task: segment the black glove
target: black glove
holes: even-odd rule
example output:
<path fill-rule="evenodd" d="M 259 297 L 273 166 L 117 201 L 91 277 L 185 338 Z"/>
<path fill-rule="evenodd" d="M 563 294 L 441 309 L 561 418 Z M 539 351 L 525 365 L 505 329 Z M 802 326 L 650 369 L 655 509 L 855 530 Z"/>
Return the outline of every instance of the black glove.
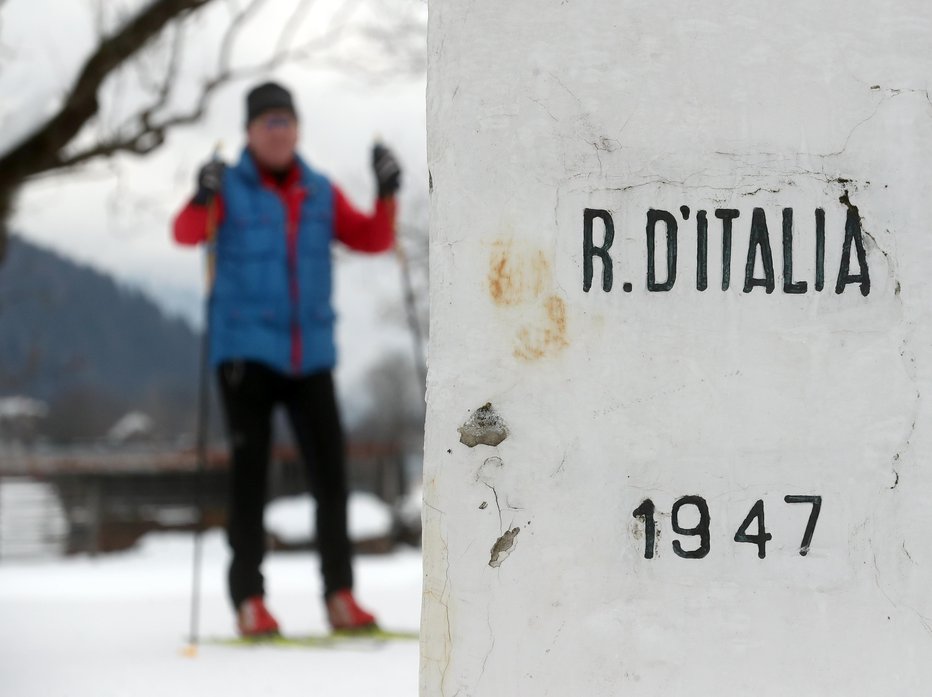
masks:
<path fill-rule="evenodd" d="M 199 172 L 197 182 L 198 188 L 193 200 L 196 205 L 208 205 L 215 197 L 220 192 L 226 168 L 226 164 L 221 160 L 217 159 L 213 159 L 202 167 Z"/>
<path fill-rule="evenodd" d="M 393 196 L 400 189 L 401 172 L 400 167 L 395 157 L 388 148 L 380 144 L 376 144 L 373 148 L 373 167 L 377 181 L 379 198 L 385 198 Z"/>

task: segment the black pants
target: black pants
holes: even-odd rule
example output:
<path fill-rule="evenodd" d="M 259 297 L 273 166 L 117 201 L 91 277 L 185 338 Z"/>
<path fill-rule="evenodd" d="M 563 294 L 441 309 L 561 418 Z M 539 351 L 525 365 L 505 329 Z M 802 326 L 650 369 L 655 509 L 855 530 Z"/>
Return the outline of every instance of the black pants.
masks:
<path fill-rule="evenodd" d="M 326 371 L 298 377 L 284 375 L 258 362 L 236 361 L 221 364 L 217 371 L 232 455 L 228 531 L 228 538 L 232 551 L 232 561 L 229 571 L 229 592 L 235 608 L 248 597 L 264 594 L 264 583 L 260 567 L 265 553 L 265 535 L 263 516 L 267 495 L 268 466 L 272 441 L 272 416 L 276 404 L 284 406 L 306 469 L 309 488 L 317 502 L 316 528 L 325 595 L 352 585 L 351 547 L 347 530 L 347 491 L 344 462 L 344 442 L 331 373 Z"/>

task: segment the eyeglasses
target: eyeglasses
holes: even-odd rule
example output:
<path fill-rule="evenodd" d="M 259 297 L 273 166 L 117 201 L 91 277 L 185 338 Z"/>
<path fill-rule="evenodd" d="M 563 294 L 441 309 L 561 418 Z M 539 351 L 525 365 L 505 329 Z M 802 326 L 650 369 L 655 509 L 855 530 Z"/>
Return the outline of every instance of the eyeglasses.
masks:
<path fill-rule="evenodd" d="M 292 116 L 284 114 L 273 114 L 260 118 L 260 124 L 264 129 L 268 130 L 287 129 L 292 128 L 296 125 L 296 121 Z"/>

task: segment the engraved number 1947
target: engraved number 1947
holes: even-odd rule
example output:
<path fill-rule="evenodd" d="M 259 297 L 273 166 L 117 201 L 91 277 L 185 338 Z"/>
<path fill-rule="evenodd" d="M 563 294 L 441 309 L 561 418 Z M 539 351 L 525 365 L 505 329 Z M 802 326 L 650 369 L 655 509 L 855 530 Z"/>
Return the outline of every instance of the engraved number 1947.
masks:
<path fill-rule="evenodd" d="M 678 539 L 672 542 L 673 552 L 682 559 L 701 559 L 708 555 L 711 547 L 710 524 L 711 519 L 707 501 L 700 496 L 691 495 L 682 497 L 674 502 L 671 514 L 672 529 L 677 535 L 698 538 L 698 544 L 688 548 Z M 766 546 L 773 536 L 766 531 L 764 505 L 763 500 L 757 500 L 734 535 L 734 542 L 754 544 L 758 549 L 758 558 L 766 558 Z M 822 497 L 813 495 L 786 495 L 783 500 L 789 504 L 808 503 L 812 506 L 808 522 L 804 531 L 799 550 L 801 557 L 808 554 L 821 509 Z M 644 521 L 645 559 L 653 559 L 655 552 L 656 529 L 655 506 L 651 499 L 645 499 L 632 513 L 635 518 Z M 680 511 L 687 506 L 695 507 L 699 515 L 699 521 L 694 527 L 684 527 L 680 521 Z"/>

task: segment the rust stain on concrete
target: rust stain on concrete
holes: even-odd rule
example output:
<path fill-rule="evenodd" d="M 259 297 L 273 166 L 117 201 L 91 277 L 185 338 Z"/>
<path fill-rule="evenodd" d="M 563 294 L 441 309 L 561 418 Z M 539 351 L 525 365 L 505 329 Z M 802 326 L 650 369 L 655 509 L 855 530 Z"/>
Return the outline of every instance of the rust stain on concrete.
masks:
<path fill-rule="evenodd" d="M 512 240 L 500 240 L 493 245 L 488 277 L 489 290 L 492 301 L 501 306 L 513 306 L 528 302 L 543 294 L 551 275 L 551 266 L 542 250 L 524 250 L 517 248 Z"/>
<path fill-rule="evenodd" d="M 533 362 L 557 355 L 570 344 L 567 326 L 567 304 L 555 291 L 552 264 L 545 251 L 512 239 L 502 239 L 492 245 L 488 276 L 488 288 L 491 299 L 497 306 L 514 314 L 515 338 L 513 354 L 517 359 L 527 362 Z"/>
<path fill-rule="evenodd" d="M 543 302 L 543 308 L 542 317 L 535 323 L 524 325 L 519 329 L 514 354 L 516 358 L 526 361 L 535 361 L 558 353 L 570 344 L 567 335 L 566 308 L 565 302 L 557 296 L 549 296 Z"/>

